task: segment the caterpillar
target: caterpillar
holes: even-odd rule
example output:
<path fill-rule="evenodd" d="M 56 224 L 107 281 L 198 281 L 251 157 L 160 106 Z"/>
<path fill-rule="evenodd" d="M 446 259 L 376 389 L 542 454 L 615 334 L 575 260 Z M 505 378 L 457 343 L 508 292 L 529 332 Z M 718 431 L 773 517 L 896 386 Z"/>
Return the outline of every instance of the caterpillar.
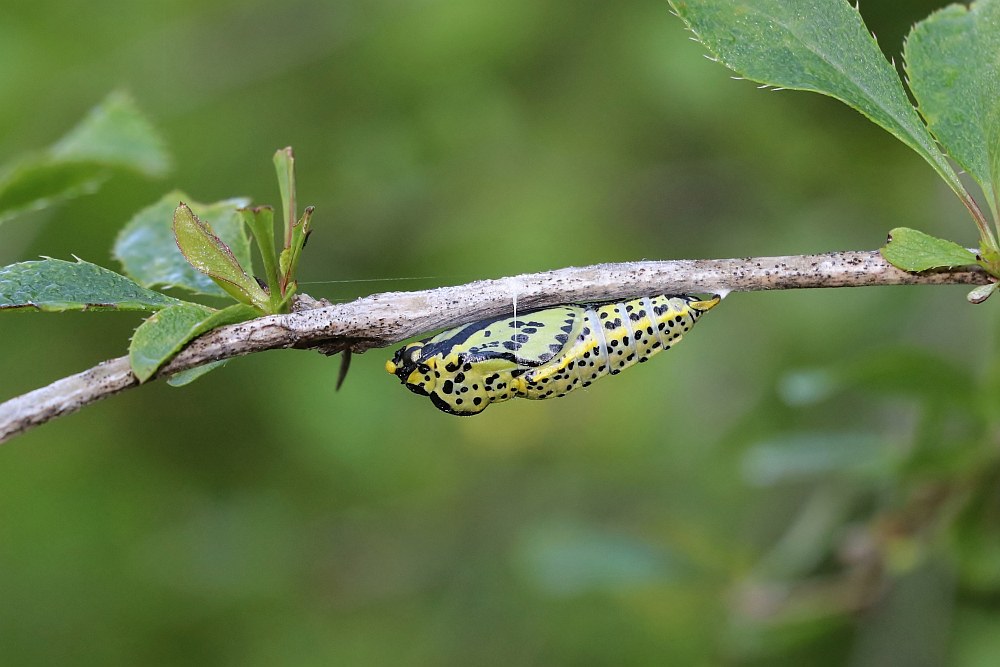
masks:
<path fill-rule="evenodd" d="M 702 315 L 721 301 L 719 295 L 705 301 L 693 296 L 659 295 L 625 301 L 590 304 L 569 304 L 479 321 L 454 328 L 399 348 L 384 367 L 414 393 L 429 396 L 434 405 L 448 414 L 467 416 L 480 413 L 489 405 L 514 398 L 543 399 L 563 396 L 576 389 L 586 387 L 604 375 L 614 375 L 678 343 Z"/>

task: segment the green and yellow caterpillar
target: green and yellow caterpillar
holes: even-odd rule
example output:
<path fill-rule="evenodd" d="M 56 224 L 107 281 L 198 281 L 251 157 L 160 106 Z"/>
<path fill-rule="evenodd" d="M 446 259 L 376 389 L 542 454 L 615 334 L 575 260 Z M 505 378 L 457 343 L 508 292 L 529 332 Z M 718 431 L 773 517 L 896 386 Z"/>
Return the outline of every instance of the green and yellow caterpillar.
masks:
<path fill-rule="evenodd" d="M 448 413 L 463 416 L 478 414 L 491 404 L 517 397 L 535 399 L 559 397 L 609 374 L 614 375 L 678 343 L 702 315 L 721 301 L 719 295 L 705 301 L 693 296 L 660 295 L 619 302 L 595 304 L 572 304 L 479 321 L 451 329 L 399 349 L 385 367 L 411 391 L 429 397 L 436 407 Z"/>

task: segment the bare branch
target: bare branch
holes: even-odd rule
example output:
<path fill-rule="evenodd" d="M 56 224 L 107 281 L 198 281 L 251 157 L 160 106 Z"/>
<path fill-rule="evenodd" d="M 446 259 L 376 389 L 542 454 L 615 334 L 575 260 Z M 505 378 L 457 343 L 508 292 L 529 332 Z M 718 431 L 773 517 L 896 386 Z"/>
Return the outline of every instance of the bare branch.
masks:
<path fill-rule="evenodd" d="M 372 295 L 350 303 L 310 308 L 286 315 L 262 317 L 249 322 L 218 328 L 195 340 L 157 374 L 158 378 L 214 361 L 276 348 L 316 348 L 329 354 L 348 349 L 357 352 L 398 343 L 417 334 L 512 312 L 515 302 L 519 311 L 573 302 L 613 300 L 651 294 L 728 293 L 734 291 L 925 284 L 987 285 L 992 278 L 979 268 L 908 273 L 889 265 L 877 251 L 760 258 L 634 262 L 565 269 L 415 292 L 391 292 Z M 129 367 L 127 356 L 103 362 L 93 368 L 0 404 L 0 444 L 31 428 L 138 384 Z"/>

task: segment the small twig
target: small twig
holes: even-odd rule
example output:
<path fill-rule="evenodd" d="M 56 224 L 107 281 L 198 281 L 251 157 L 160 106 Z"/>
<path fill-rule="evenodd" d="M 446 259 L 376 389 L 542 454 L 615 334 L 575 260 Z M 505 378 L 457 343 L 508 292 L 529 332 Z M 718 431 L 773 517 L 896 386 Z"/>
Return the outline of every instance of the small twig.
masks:
<path fill-rule="evenodd" d="M 331 305 L 278 316 L 269 316 L 216 329 L 195 340 L 156 375 L 162 377 L 214 361 L 276 348 L 316 348 L 328 353 L 344 350 L 359 351 L 391 345 L 421 333 L 511 312 L 515 292 L 519 310 L 553 306 L 561 303 L 612 300 L 652 294 L 725 293 L 735 291 L 926 284 L 988 284 L 992 278 L 978 267 L 909 274 L 890 265 L 876 251 L 781 257 L 705 260 L 650 261 L 571 268 L 424 291 L 380 293 L 345 304 Z M 93 368 L 0 404 L 0 443 L 41 424 L 138 384 L 125 357 L 105 361 Z"/>

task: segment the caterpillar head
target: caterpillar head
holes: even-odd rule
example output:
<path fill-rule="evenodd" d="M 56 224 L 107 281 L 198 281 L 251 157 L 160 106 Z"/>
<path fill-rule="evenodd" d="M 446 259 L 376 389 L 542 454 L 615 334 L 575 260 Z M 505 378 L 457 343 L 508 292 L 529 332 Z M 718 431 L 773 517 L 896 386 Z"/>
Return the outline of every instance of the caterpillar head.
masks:
<path fill-rule="evenodd" d="M 435 362 L 434 358 L 422 359 L 425 342 L 419 341 L 408 344 L 396 351 L 394 357 L 386 362 L 385 367 L 387 372 L 396 375 L 405 386 L 415 393 L 422 395 L 429 395 L 436 385 L 436 379 L 434 370 Z"/>

